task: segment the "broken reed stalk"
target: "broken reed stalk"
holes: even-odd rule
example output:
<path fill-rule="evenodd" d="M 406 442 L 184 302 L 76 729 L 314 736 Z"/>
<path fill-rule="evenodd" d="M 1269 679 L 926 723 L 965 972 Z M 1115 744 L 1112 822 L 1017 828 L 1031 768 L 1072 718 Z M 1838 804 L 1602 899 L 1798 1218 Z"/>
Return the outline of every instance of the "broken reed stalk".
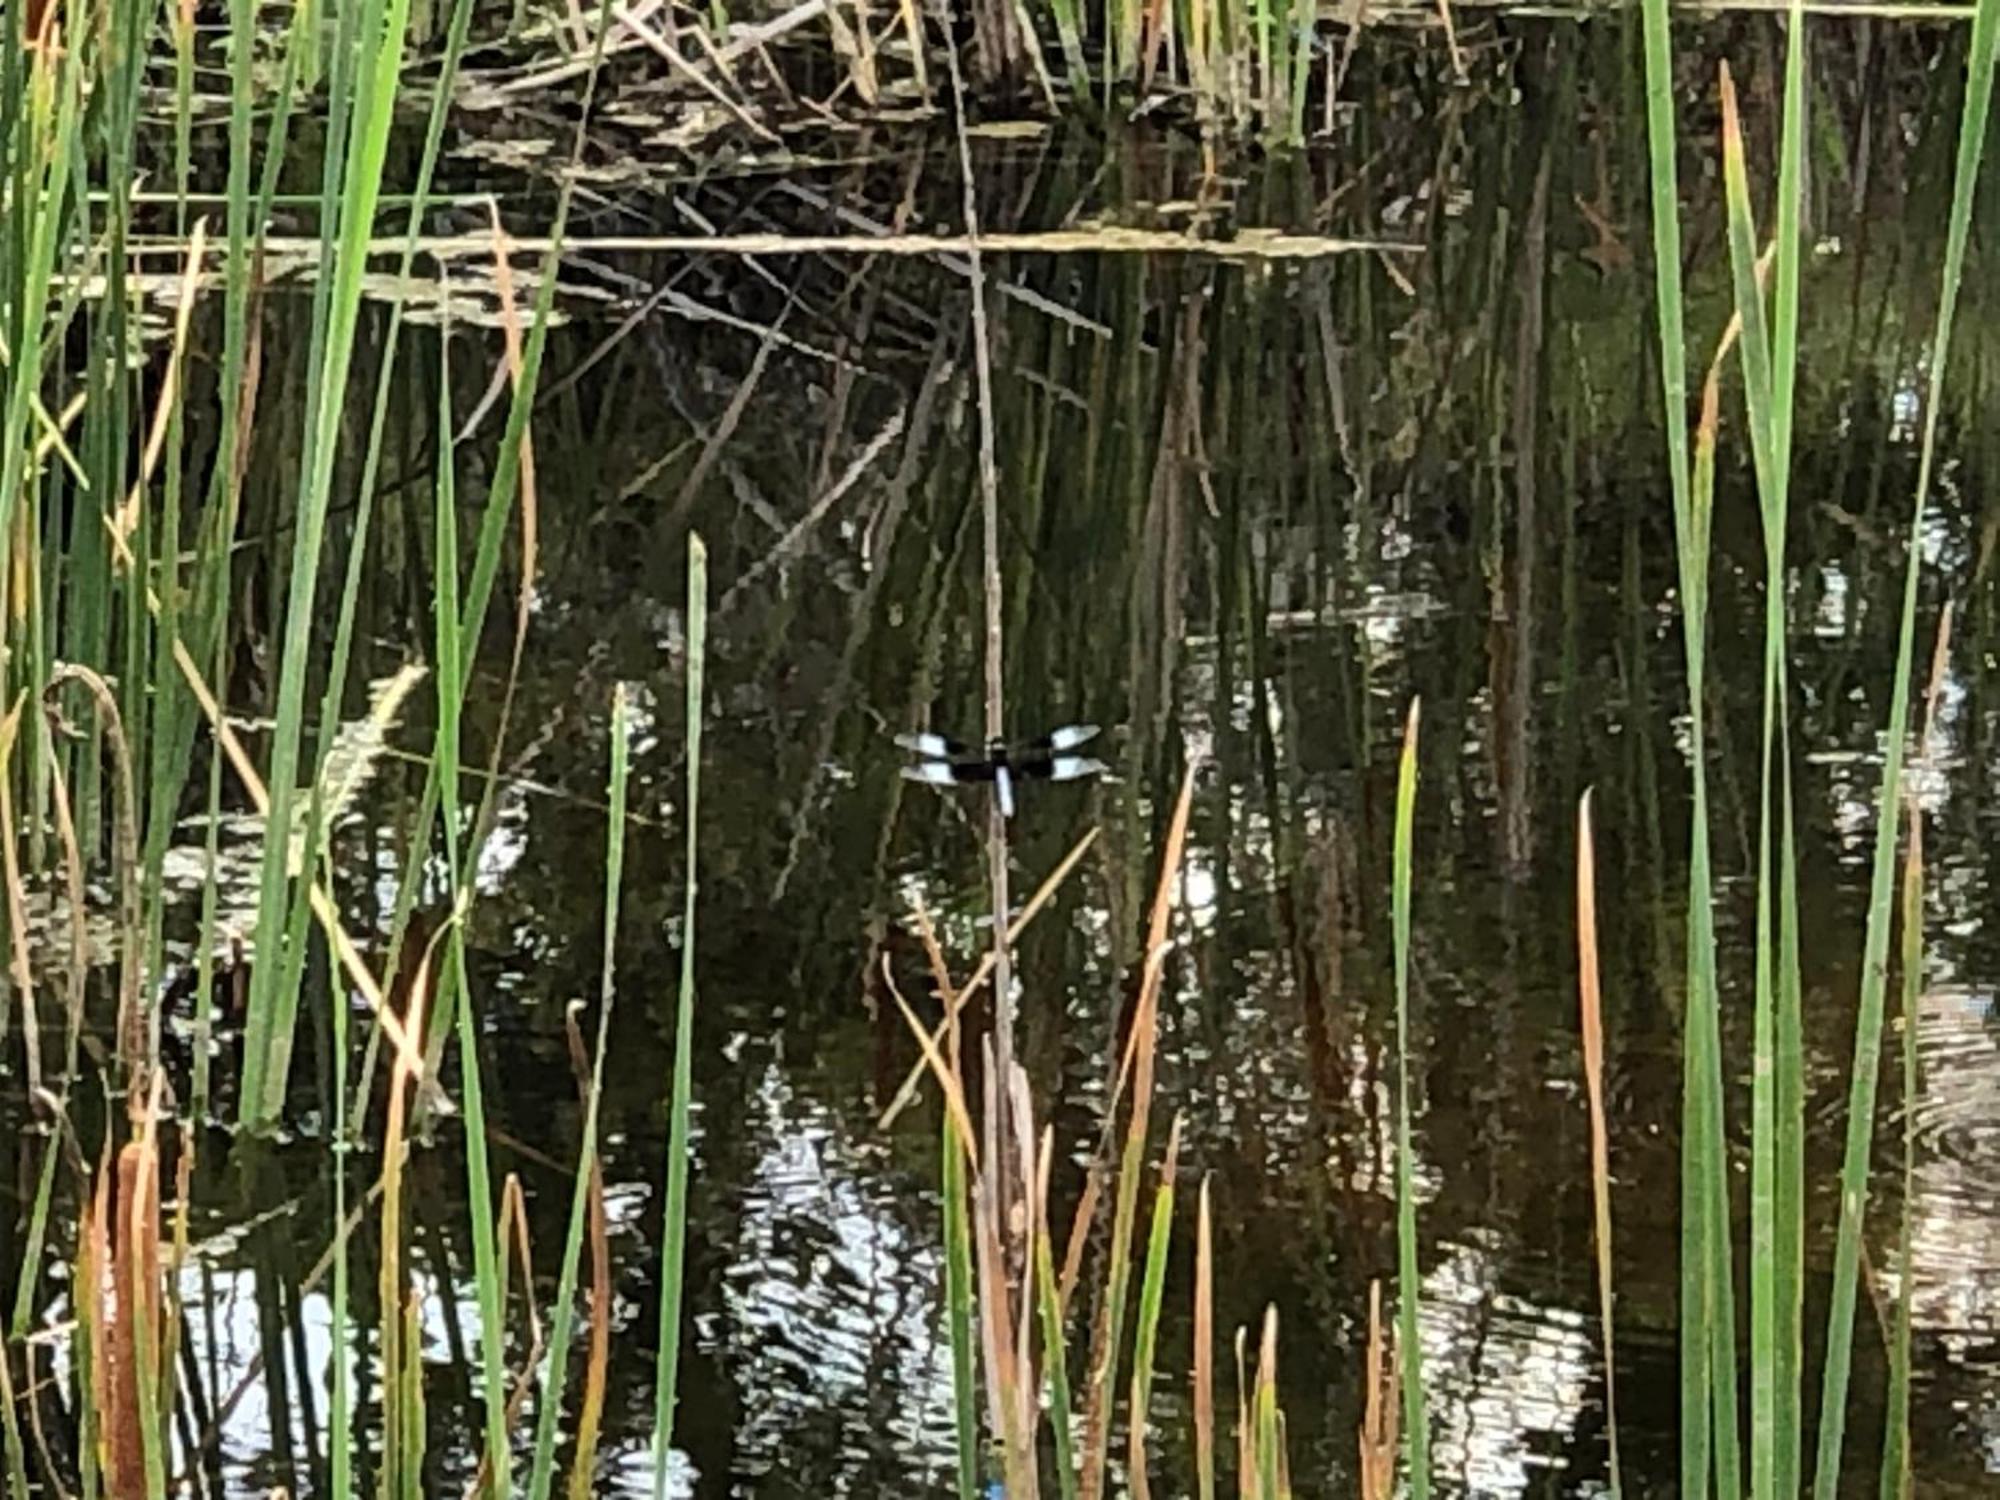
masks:
<path fill-rule="evenodd" d="M 79 1356 L 87 1356 L 89 1388 L 83 1438 L 86 1468 L 101 1467 L 107 1494 L 115 1497 L 163 1494 L 165 1483 L 165 1447 L 160 1424 L 172 1369 L 163 1328 L 165 1314 L 159 1234 L 159 1148 L 156 1123 L 160 1100 L 157 1088 L 135 1111 L 134 1136 L 112 1157 L 108 1138 L 80 1230 L 76 1270 Z"/>
<path fill-rule="evenodd" d="M 1399 1431 L 1397 1386 L 1400 1374 L 1400 1350 L 1389 1350 L 1382 1315 L 1381 1282 L 1371 1278 L 1369 1293 L 1369 1319 L 1364 1371 L 1364 1415 L 1358 1436 L 1360 1500 L 1393 1500 Z"/>
<path fill-rule="evenodd" d="M 1005 737 L 1004 689 L 1003 584 L 999 561 L 998 479 L 995 449 L 990 331 L 986 314 L 975 183 L 966 117 L 963 81 L 955 47 L 947 45 L 967 247 L 979 424 L 978 473 L 983 545 L 984 661 L 984 724 L 988 743 Z M 1015 1194 L 1028 1186 L 1011 1182 L 1007 1171 L 1015 1122 L 1009 1121 L 1016 1024 L 1008 937 L 1010 906 L 1008 887 L 1007 821 L 997 783 L 987 817 L 987 854 L 994 937 L 994 1055 L 1000 1084 L 997 1113 L 985 1122 L 988 1168 L 980 1187 L 994 1197 L 988 1211 L 1003 1228 L 1005 1259 L 1011 1265 L 1021 1261 L 1012 1221 Z"/>

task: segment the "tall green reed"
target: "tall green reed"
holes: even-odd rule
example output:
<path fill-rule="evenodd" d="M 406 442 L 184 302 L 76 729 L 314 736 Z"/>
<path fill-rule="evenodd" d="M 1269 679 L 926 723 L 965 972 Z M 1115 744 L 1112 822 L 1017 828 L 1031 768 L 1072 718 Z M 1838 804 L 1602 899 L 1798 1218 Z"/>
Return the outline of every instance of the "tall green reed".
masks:
<path fill-rule="evenodd" d="M 346 48 L 336 54 L 335 120 L 348 113 L 348 130 L 333 129 L 329 140 L 346 154 L 339 198 L 322 229 L 337 245 L 314 305 L 314 398 L 301 455 L 270 761 L 268 826 L 279 841 L 292 826 L 317 588 L 346 388 L 360 308 L 367 250 L 379 198 L 409 16 L 409 0 L 365 0 L 357 7 L 343 7 L 343 21 L 359 18 L 351 79 L 345 71 Z M 246 1021 L 240 1119 L 249 1127 L 269 1126 L 282 1112 L 297 1005 L 294 954 L 303 942 L 304 885 L 293 891 L 284 858 L 266 858 L 260 878 L 256 940 L 261 960 L 253 970 Z"/>
<path fill-rule="evenodd" d="M 707 623 L 707 554 L 700 536 L 690 535 L 687 573 L 685 734 L 687 775 L 684 888 L 680 937 L 681 961 L 676 1007 L 662 1236 L 661 1298 L 655 1360 L 654 1474 L 652 1487 L 655 1500 L 665 1500 L 678 1392 L 680 1322 L 685 1262 L 686 1208 L 690 1158 L 693 1029 L 696 997 L 695 950 L 698 885 L 698 823 Z"/>
<path fill-rule="evenodd" d="M 1980 0 L 1971 27 L 1966 83 L 1935 328 L 1916 485 L 1906 543 L 1905 579 L 1879 793 L 1859 1010 L 1856 1023 L 1841 1182 L 1841 1206 L 1821 1397 L 1821 1421 L 1814 1479 L 1814 1500 L 1832 1500 L 1838 1489 L 1860 1260 L 1886 988 L 1895 852 L 1928 495 L 1936 463 L 1937 439 L 1958 294 L 1962 280 L 1973 205 L 1985 145 L 2000 28 L 2000 0 Z"/>
<path fill-rule="evenodd" d="M 446 933 L 445 968 L 439 989 L 458 997 L 454 1018 L 465 1123 L 465 1161 L 481 1336 L 480 1349 L 485 1418 L 484 1462 L 488 1492 L 497 1495 L 511 1491 L 504 1386 L 504 1294 L 496 1245 L 481 1064 L 468 991 L 463 923 L 454 919 Z M 446 814 L 443 831 L 447 879 L 461 907 L 466 900 L 466 865 L 459 818 L 460 732 L 463 699 L 459 690 L 472 642 L 463 634 L 459 601 L 459 550 L 447 339 L 440 339 L 437 429 L 440 458 L 434 490 L 437 575 L 434 615 L 434 647 L 437 664 L 437 726 L 433 755 Z"/>
<path fill-rule="evenodd" d="M 952 1357 L 957 1491 L 960 1500 L 975 1500 L 979 1493 L 980 1452 L 973 1315 L 974 1282 L 971 1251 L 965 1145 L 948 1112 L 941 1126 L 941 1191 L 944 1220 L 945 1290 L 948 1342 Z M 1050 1347 L 1060 1347 L 1060 1338 Z"/>
<path fill-rule="evenodd" d="M 1773 813 L 1780 766 L 1789 771 L 1785 544 L 1800 261 L 1799 199 L 1803 186 L 1805 24 L 1802 8 L 1795 4 L 1790 19 L 1778 194 L 1776 306 L 1768 329 L 1735 92 L 1725 64 L 1722 75 L 1724 181 L 1748 429 L 1760 498 L 1766 562 L 1762 732 L 1758 831 L 1752 1091 L 1750 1484 L 1753 1495 L 1796 1491 L 1800 1433 L 1799 1374 L 1803 1228 L 1803 1130 L 1799 980 L 1795 966 L 1780 971 L 1781 955 L 1796 957 L 1796 941 L 1780 946 L 1775 906 L 1795 909 L 1796 872 L 1789 858 L 1774 871 L 1774 840 L 1788 856 L 1794 844 L 1788 796 Z"/>
<path fill-rule="evenodd" d="M 1656 300 L 1663 414 L 1672 494 L 1692 744 L 1690 838 L 1682 1106 L 1680 1304 L 1680 1473 L 1691 1493 L 1707 1494 L 1713 1435 L 1711 1410 L 1723 1411 L 1732 1430 L 1735 1410 L 1722 1375 L 1725 1355 L 1733 1376 L 1733 1347 L 1720 1349 L 1720 1328 L 1734 1321 L 1716 1310 L 1734 1305 L 1728 1286 L 1726 1203 L 1722 1184 L 1721 1093 L 1706 764 L 1705 679 L 1707 573 L 1713 484 L 1713 423 L 1705 419 L 1691 469 L 1686 409 L 1687 387 L 1681 268 L 1682 248 L 1671 47 L 1667 0 L 1645 0 L 1642 8 Z"/>
<path fill-rule="evenodd" d="M 626 814 L 629 773 L 629 690 L 620 682 L 613 692 L 605 867 L 605 896 L 599 1004 L 574 1192 L 552 1316 L 548 1358 L 543 1379 L 528 1492 L 531 1500 L 545 1500 L 550 1492 L 557 1427 L 561 1416 L 576 1284 L 596 1168 L 598 1116 L 608 1032 L 615 995 L 615 959 L 626 835 Z M 590 1482 L 579 1459 L 578 1478 Z"/>
<path fill-rule="evenodd" d="M 1750 1487 L 1756 1495 L 1796 1493 L 1801 1475 L 1803 1420 L 1800 1392 L 1803 1261 L 1803 1041 L 1798 971 L 1796 861 L 1787 697 L 1784 544 L 1798 333 L 1805 100 L 1805 25 L 1801 5 L 1792 5 L 1778 182 L 1775 306 L 1767 313 L 1734 89 L 1723 71 L 1723 166 L 1736 317 L 1722 344 L 1738 341 L 1765 545 L 1763 743 L 1760 782 L 1752 1090 Z M 1682 1483 L 1692 1493 L 1714 1492 L 1729 1497 L 1739 1489 L 1730 1247 L 1704 771 L 1707 742 L 1702 722 L 1707 550 L 1718 414 L 1717 369 L 1705 386 L 1692 475 L 1687 465 L 1679 219 L 1668 24 L 1663 2 L 1647 0 L 1644 17 L 1663 400 L 1675 505 L 1694 751 L 1683 1140 Z M 1817 1500 L 1831 1500 L 1839 1484 L 1892 912 L 1893 872 L 1924 517 L 1952 322 L 1992 83 L 1996 6 L 1987 0 L 1975 15 L 1925 426 L 1908 547 L 1897 665 L 1891 688 L 1849 1096 L 1840 1214 L 1813 1489 Z"/>

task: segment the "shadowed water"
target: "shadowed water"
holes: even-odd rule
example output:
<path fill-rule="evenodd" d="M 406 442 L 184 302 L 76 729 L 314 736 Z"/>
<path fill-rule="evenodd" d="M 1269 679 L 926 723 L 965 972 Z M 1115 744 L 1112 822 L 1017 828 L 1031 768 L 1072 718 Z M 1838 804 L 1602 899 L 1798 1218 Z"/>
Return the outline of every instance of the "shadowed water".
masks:
<path fill-rule="evenodd" d="M 1065 1223 L 1100 1131 L 1161 837 L 1182 770 L 1200 758 L 1180 916 L 1161 1003 L 1161 1104 L 1181 1114 L 1185 1181 L 1208 1176 L 1216 1211 L 1219 1329 L 1279 1310 L 1293 1477 L 1302 1495 L 1352 1494 L 1368 1284 L 1395 1270 L 1388 864 L 1395 753 L 1410 700 L 1423 698 L 1412 1003 L 1425 1358 L 1443 1493 L 1481 1498 L 1604 1491 L 1604 1376 L 1597 1321 L 1574 941 L 1574 829 L 1578 798 L 1594 787 L 1604 954 L 1622 1446 L 1634 1494 L 1673 1493 L 1677 1387 L 1681 939 L 1689 746 L 1632 77 L 1610 30 L 1523 31 L 1517 99 L 1358 88 L 1337 145 L 1221 181 L 1173 137 L 982 145 L 979 199 L 988 226 L 1258 227 L 1376 237 L 1414 252 L 1227 264 L 1201 255 L 1018 255 L 991 264 L 1009 719 L 1018 733 L 1074 719 L 1104 724 L 1110 774 L 1088 784 L 1028 785 L 1013 829 L 1015 891 L 1030 890 L 1087 830 L 1101 831 L 1017 954 L 1022 1053 L 1060 1148 L 1054 1194 Z M 936 258 L 650 255 L 585 249 L 566 269 L 535 429 L 539 564 L 478 901 L 468 920 L 496 1172 L 516 1172 L 528 1197 L 537 1317 L 546 1329 L 582 1115 L 570 1077 L 563 1009 L 598 990 L 608 704 L 614 681 L 637 683 L 633 816 L 603 1107 L 608 1238 L 616 1295 L 600 1493 L 645 1493 L 672 1006 L 680 966 L 683 568 L 690 529 L 712 549 L 687 1323 L 675 1476 L 703 1497 L 946 1493 L 954 1455 L 933 1098 L 883 1130 L 880 1115 L 917 1056 L 882 974 L 928 1013 L 926 964 L 907 922 L 914 897 L 935 915 L 960 975 L 988 942 L 980 793 L 940 793 L 899 778 L 894 733 L 924 726 L 971 736 L 982 721 L 977 419 L 966 275 Z M 1837 100 L 1838 137 L 1816 159 L 1790 558 L 1810 1124 L 1807 1364 L 1816 1388 L 1882 726 L 1951 142 L 1879 97 Z M 1970 281 L 1927 537 L 1924 631 L 1947 596 L 1959 612 L 1936 730 L 1921 751 L 1926 806 L 1928 983 L 1918 1015 L 1912 1262 L 1897 1264 L 1901 1095 L 1889 1042 L 1848 1456 L 1855 1492 L 1873 1491 L 1885 1378 L 1882 1327 L 1906 1287 L 1917 1343 L 1914 1443 L 1924 1493 L 1984 1494 L 2000 1471 L 2000 953 L 1985 923 L 1999 719 L 1991 276 Z M 330 1230 L 328 982 L 316 965 L 288 1131 L 256 1144 L 200 1131 L 185 1298 L 181 1448 L 216 1493 L 321 1492 L 330 1348 L 326 1290 L 309 1278 Z M 1746 1120 L 1763 563 L 1738 397 L 1727 398 L 1716 520 L 1710 757 L 1732 1130 Z M 591 205 L 589 236 L 958 227 L 948 141 L 864 141 L 843 166 L 626 192 Z M 412 1155 L 410 1265 L 423 1294 L 433 1494 L 470 1480 L 478 1421 L 477 1316 L 457 1121 Z M 437 336 L 405 344 L 400 411 L 363 599 L 355 679 L 388 673 L 428 642 Z M 360 933 L 384 931 L 422 768 L 391 757 L 336 843 L 340 898 Z M 1155 1483 L 1190 1490 L 1190 1220 L 1177 1225 L 1153 1414 Z M 490 328 L 460 328 L 453 346 L 460 488 L 472 532 L 505 406 L 482 407 L 500 347 Z M 279 299 L 252 472 L 276 476 L 305 369 L 303 309 Z M 1690 326 L 1704 364 L 1729 297 L 1711 182 L 1690 168 Z M 484 765 L 499 724 L 520 551 L 505 571 L 468 711 L 468 759 Z M 284 501 L 246 564 L 251 603 L 229 688 L 256 713 Z M 10 1082 L 9 1260 L 46 1143 Z M 375 1245 L 355 1241 L 358 1393 L 374 1422 Z M 489 325 L 491 279 L 467 262 L 448 313 Z M 430 741 L 423 700 L 390 739 L 420 755 Z M 230 1118 L 232 1031 L 223 1027 L 217 1117 Z M 168 1054 L 186 1069 L 191 1025 L 184 1001 Z"/>

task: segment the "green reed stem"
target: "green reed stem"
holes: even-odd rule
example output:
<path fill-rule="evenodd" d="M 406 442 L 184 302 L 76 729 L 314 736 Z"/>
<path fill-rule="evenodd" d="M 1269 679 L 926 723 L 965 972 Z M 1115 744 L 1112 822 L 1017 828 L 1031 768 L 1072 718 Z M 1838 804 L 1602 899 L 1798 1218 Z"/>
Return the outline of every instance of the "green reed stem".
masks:
<path fill-rule="evenodd" d="M 942 1121 L 942 1202 L 944 1217 L 946 1314 L 953 1367 L 954 1413 L 957 1458 L 956 1477 L 958 1500 L 977 1500 L 979 1479 L 978 1417 L 973 1332 L 973 1277 L 969 1222 L 969 1207 L 963 1146 L 948 1110 Z"/>
<path fill-rule="evenodd" d="M 1889 1342 L 1889 1371 L 1879 1489 L 1881 1500 L 1908 1500 L 1913 1486 L 1909 1431 L 1914 1274 L 1912 1255 L 1915 1154 L 1914 1113 L 1918 1084 L 1916 1034 L 1924 968 L 1922 812 L 1913 799 L 1909 808 L 1910 831 L 1902 891 L 1901 1000 L 1901 1191 L 1897 1257 L 1898 1297 Z"/>
<path fill-rule="evenodd" d="M 521 487 L 522 452 L 532 417 L 563 254 L 576 177 L 566 173 L 557 198 L 547 251 L 540 262 L 533 317 L 523 344 L 520 369 L 514 383 L 505 430 L 495 459 L 461 616 L 461 633 L 469 642 L 479 640 L 498 570 L 503 544 Z M 572 165 L 580 160 L 613 11 L 608 5 L 601 10 L 591 62 L 571 152 Z M 453 1020 L 451 992 L 440 995 L 439 1031 L 426 1054 L 427 1071 L 434 1070 L 442 1054 L 442 1034 Z M 461 663 L 456 689 L 461 700 L 470 687 L 471 653 Z M 434 768 L 427 779 L 421 803 L 428 810 L 437 795 Z M 420 814 L 419 826 L 428 833 L 429 811 Z M 475 829 L 483 826 L 484 818 L 474 818 Z"/>
<path fill-rule="evenodd" d="M 552 1486 L 554 1453 L 567 1368 L 577 1278 L 585 1235 L 597 1144 L 598 1118 L 609 1025 L 615 994 L 615 957 L 626 836 L 630 730 L 629 690 L 622 681 L 614 687 L 612 702 L 600 1000 L 590 1082 L 570 1215 L 551 1326 L 528 1493 L 532 1500 L 546 1500 Z"/>
<path fill-rule="evenodd" d="M 1728 229 L 1753 460 L 1759 488 L 1766 561 L 1764 666 L 1756 905 L 1751 1220 L 1751 1485 L 1753 1495 L 1783 1494 L 1780 1475 L 1797 1472 L 1800 1269 L 1792 1252 L 1803 1229 L 1785 1215 L 1803 1204 L 1803 1183 L 1783 1180 L 1784 1169 L 1801 1170 L 1800 1154 L 1786 1148 L 1785 1134 L 1802 1128 L 1781 1098 L 1787 1074 L 1802 1072 L 1802 1057 L 1779 1058 L 1779 996 L 1796 996 L 1796 986 L 1778 973 L 1782 958 L 1773 908 L 1782 901 L 1773 867 L 1774 842 L 1792 850 L 1792 829 L 1774 827 L 1774 818 L 1789 815 L 1789 797 L 1774 816 L 1777 766 L 1789 766 L 1784 555 L 1788 504 L 1790 404 L 1795 381 L 1797 302 L 1801 248 L 1797 197 L 1802 192 L 1804 23 L 1795 4 L 1790 40 L 1779 193 L 1778 292 L 1775 336 L 1767 330 L 1746 164 L 1733 87 L 1724 71 L 1723 150 Z"/>
<path fill-rule="evenodd" d="M 677 1001 L 663 1230 L 662 1285 L 657 1349 L 653 1500 L 664 1500 L 676 1408 L 690 1144 L 697 896 L 698 817 L 707 619 L 706 548 L 698 534 L 689 535 L 686 688 L 686 837 L 680 980 Z"/>
<path fill-rule="evenodd" d="M 1655 286 L 1663 418 L 1673 501 L 1692 745 L 1686 994 L 1682 1121 L 1680 1327 L 1680 1470 L 1684 1496 L 1706 1496 L 1712 1459 L 1732 1471 L 1734 1407 L 1716 1395 L 1735 1375 L 1715 1351 L 1724 1329 L 1733 1329 L 1733 1296 L 1727 1289 L 1727 1205 L 1722 1184 L 1721 1094 L 1707 782 L 1704 680 L 1708 552 L 1713 476 L 1713 431 L 1706 430 L 1690 471 L 1679 205 L 1671 37 L 1667 0 L 1643 0 L 1642 7 Z M 1726 1417 L 1724 1433 L 1713 1427 L 1716 1407 Z"/>
<path fill-rule="evenodd" d="M 1043 1354 L 1048 1382 L 1048 1407 L 1059 1495 L 1065 1500 L 1077 1500 L 1078 1487 L 1072 1419 L 1072 1399 L 1067 1368 L 1067 1353 L 1060 1289 L 1054 1266 L 1052 1240 L 1045 1224 L 1037 1231 L 1035 1247 L 1036 1297 L 1042 1330 Z M 965 1385 L 959 1407 L 960 1419 L 969 1436 L 976 1422 L 971 1383 L 972 1372 L 968 1357 Z"/>
<path fill-rule="evenodd" d="M 352 1481 L 352 1446 L 345 1436 L 354 1430 L 348 1356 L 350 1279 L 347 1226 L 347 1168 L 351 1147 L 347 1100 L 349 1005 L 344 985 L 335 985 L 330 999 L 334 1121 L 329 1147 L 333 1158 L 333 1213 L 334 1235 L 329 1340 L 332 1353 L 329 1382 L 328 1445 L 329 1494 L 344 1496 L 355 1494 Z M 214 815 L 211 811 L 208 876 L 204 892 L 204 910 L 213 920 L 208 888 L 214 885 Z M 219 746 L 212 758 L 211 795 L 216 791 L 221 757 Z M 214 938 L 207 921 L 202 928 L 203 957 L 205 961 Z M 206 1008 L 209 965 L 203 962 L 201 1003 Z M 385 1368 L 383 1381 L 393 1381 L 397 1372 Z M 202 1070 L 202 1100 L 205 1105 L 206 1070 Z"/>
<path fill-rule="evenodd" d="M 4 1436 L 9 1500 L 29 1500 L 30 1493 L 25 1464 L 25 1445 L 17 1414 L 17 1394 L 11 1371 L 11 1352 L 5 1340 L 0 1340 L 0 1436 Z"/>
<path fill-rule="evenodd" d="M 446 934 L 446 965 L 438 989 L 453 996 L 462 1083 L 469 1213 L 474 1249 L 474 1268 L 481 1327 L 480 1346 L 486 1420 L 487 1493 L 496 1497 L 510 1493 L 504 1386 L 504 1291 L 495 1244 L 494 1210 L 476 1029 L 465 961 L 464 923 L 453 919 Z M 458 547 L 447 333 L 439 339 L 438 449 L 440 456 L 435 492 L 437 728 L 433 760 L 440 780 L 448 881 L 456 907 L 468 900 L 461 846 L 459 788 L 461 695 L 458 689 L 471 641 L 461 632 L 458 602 Z"/>
<path fill-rule="evenodd" d="M 1169 1144 L 1154 1205 L 1136 1315 L 1130 1407 L 1128 1413 L 1132 1482 L 1136 1490 L 1143 1488 L 1145 1441 L 1153 1378 L 1158 1324 L 1164 1295 L 1164 1284 L 1171 1233 L 1174 1192 L 1174 1176 L 1179 1137 L 1178 1120 L 1169 1133 Z"/>
<path fill-rule="evenodd" d="M 1933 474 L 1955 308 L 1962 278 L 1973 204 L 1986 137 L 2000 27 L 2000 0 L 1980 0 L 1971 29 L 1969 62 L 1935 332 L 1932 345 L 1918 477 L 1912 505 L 1896 663 L 1888 714 L 1850 1084 L 1841 1191 L 1814 1483 L 1814 1500 L 1834 1500 L 1838 1490 L 1873 1129 L 1885 996 L 1895 851 L 1928 492 Z"/>
<path fill-rule="evenodd" d="M 317 581 L 367 252 L 385 161 L 408 20 L 409 0 L 367 0 L 361 27 L 336 253 L 331 266 L 323 352 L 316 369 L 316 401 L 302 459 L 271 755 L 268 824 L 273 848 L 282 850 L 292 828 Z M 289 964 L 275 961 L 281 936 L 304 930 L 286 901 L 291 885 L 285 858 L 266 858 L 261 875 L 255 944 L 262 959 L 252 974 L 240 1118 L 245 1127 L 268 1127 L 282 1112 L 298 990 L 283 983 Z M 294 902 L 305 902 L 303 879 Z"/>

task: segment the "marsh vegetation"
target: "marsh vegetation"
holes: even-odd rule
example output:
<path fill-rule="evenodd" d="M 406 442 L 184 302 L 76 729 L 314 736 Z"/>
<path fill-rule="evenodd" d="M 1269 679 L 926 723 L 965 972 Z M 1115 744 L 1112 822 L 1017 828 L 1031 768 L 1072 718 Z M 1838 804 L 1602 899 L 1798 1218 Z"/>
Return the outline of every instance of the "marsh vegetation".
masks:
<path fill-rule="evenodd" d="M 7 8 L 0 62 L 0 676 L 1 1009 L 0 1432 L 8 1497 L 297 1494 L 1104 1495 L 1985 1494 L 2000 1444 L 1992 885 L 1999 359 L 1989 107 L 2000 7 L 1892 10 L 1152 5 L 686 6 L 45 3 Z M 1107 776 L 1025 788 L 1016 813 L 899 778 L 898 732 L 1020 733 L 1085 718 L 1105 725 Z"/>

